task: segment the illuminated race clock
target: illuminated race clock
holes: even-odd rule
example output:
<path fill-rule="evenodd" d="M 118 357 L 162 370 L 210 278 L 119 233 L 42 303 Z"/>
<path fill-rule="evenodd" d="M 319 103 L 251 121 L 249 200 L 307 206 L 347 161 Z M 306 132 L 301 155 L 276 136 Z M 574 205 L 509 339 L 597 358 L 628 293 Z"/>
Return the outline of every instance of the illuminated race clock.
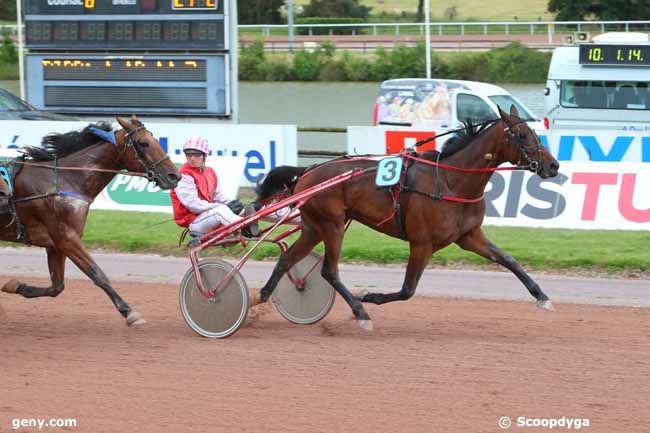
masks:
<path fill-rule="evenodd" d="M 171 114 L 175 113 L 228 115 L 229 109 L 227 100 L 228 92 L 226 85 L 227 60 L 225 54 L 140 56 L 124 57 L 88 55 L 80 56 L 40 54 L 27 56 L 27 67 L 31 71 L 27 86 L 30 103 L 42 109 L 63 112 L 88 113 L 115 112 L 121 111 L 160 114 Z"/>
<path fill-rule="evenodd" d="M 227 49 L 225 26 L 224 3 L 220 0 L 25 0 L 26 44 L 28 48 L 45 49 L 73 49 L 77 48 L 100 49 L 147 49 L 156 50 L 179 49 L 220 50 Z"/>
<path fill-rule="evenodd" d="M 90 114 L 129 112 L 166 116 L 179 115 L 212 116 L 236 118 L 236 103 L 232 100 L 237 82 L 236 56 L 231 55 L 229 42 L 236 35 L 236 19 L 230 15 L 236 0 L 22 0 L 28 52 L 25 62 L 27 100 L 38 109 L 67 113 Z"/>
<path fill-rule="evenodd" d="M 642 66 L 650 66 L 650 45 L 628 45 L 582 44 L 579 47 L 579 63 L 585 65 L 619 65 Z"/>

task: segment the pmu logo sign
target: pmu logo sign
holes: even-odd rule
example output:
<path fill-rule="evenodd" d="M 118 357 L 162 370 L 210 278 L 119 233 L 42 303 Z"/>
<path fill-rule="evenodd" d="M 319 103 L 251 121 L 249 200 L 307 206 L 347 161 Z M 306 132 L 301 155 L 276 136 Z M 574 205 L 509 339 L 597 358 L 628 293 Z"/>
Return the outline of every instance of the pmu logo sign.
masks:
<path fill-rule="evenodd" d="M 645 164 L 637 163 L 622 163 L 618 164 L 581 162 L 564 162 L 560 168 L 560 174 L 554 178 L 544 179 L 529 172 L 495 172 L 491 178 L 485 194 L 486 214 L 486 224 L 501 225 L 558 228 L 650 230 L 650 196 L 645 192 L 650 186 L 650 175 Z"/>

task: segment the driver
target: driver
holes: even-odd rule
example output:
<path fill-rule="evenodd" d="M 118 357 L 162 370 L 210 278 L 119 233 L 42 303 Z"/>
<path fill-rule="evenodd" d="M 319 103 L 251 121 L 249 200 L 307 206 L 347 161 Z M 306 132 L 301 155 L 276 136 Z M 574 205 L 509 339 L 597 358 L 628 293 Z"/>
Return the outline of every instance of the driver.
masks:
<path fill-rule="evenodd" d="M 188 161 L 179 169 L 182 177 L 176 188 L 170 192 L 173 207 L 174 219 L 177 225 L 188 228 L 193 234 L 202 235 L 210 232 L 222 225 L 230 224 L 240 220 L 245 216 L 252 215 L 255 211 L 251 204 L 245 207 L 237 200 L 229 201 L 221 191 L 219 187 L 217 173 L 210 167 L 205 166 L 206 157 L 209 153 L 208 139 L 200 136 L 189 137 L 182 147 Z M 242 235 L 249 238 L 259 237 L 260 233 L 257 222 L 254 222 L 241 230 Z"/>

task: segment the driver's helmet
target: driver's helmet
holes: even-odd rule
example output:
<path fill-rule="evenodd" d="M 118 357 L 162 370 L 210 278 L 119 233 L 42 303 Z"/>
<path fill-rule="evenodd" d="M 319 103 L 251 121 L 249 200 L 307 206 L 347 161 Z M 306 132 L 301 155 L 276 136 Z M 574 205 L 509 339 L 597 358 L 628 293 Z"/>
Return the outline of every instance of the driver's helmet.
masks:
<path fill-rule="evenodd" d="M 205 137 L 199 136 L 194 136 L 187 139 L 183 146 L 183 152 L 190 150 L 194 150 L 202 152 L 206 157 L 209 153 L 209 148 L 208 141 Z"/>

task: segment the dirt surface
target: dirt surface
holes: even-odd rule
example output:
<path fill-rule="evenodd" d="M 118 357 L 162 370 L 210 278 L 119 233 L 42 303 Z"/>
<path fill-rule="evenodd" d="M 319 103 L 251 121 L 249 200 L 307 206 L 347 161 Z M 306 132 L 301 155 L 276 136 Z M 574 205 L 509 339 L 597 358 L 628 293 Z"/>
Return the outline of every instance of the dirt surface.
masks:
<path fill-rule="evenodd" d="M 0 292 L 0 304 L 7 314 L 0 321 L 0 431 L 148 432 L 442 432 L 446 433 L 500 432 L 499 419 L 505 415 L 513 420 L 509 431 L 549 431 L 548 427 L 517 427 L 517 418 L 589 419 L 586 432 L 649 432 L 650 418 L 650 315 L 648 309 L 556 303 L 555 313 L 535 309 L 533 302 L 495 301 L 417 297 L 406 302 L 367 307 L 376 328 L 371 334 L 357 328 L 346 305 L 338 299 L 332 312 L 320 323 L 308 327 L 289 324 L 269 304 L 253 309 L 245 326 L 227 340 L 209 340 L 195 335 L 183 322 L 178 308 L 176 284 L 115 283 L 120 294 L 149 321 L 141 328 L 129 330 L 103 293 L 85 280 L 68 280 L 65 291 L 57 298 L 29 300 Z M 12 428 L 13 419 L 76 419 L 77 427 Z M 30 278 L 30 283 L 46 284 L 46 280 Z"/>

